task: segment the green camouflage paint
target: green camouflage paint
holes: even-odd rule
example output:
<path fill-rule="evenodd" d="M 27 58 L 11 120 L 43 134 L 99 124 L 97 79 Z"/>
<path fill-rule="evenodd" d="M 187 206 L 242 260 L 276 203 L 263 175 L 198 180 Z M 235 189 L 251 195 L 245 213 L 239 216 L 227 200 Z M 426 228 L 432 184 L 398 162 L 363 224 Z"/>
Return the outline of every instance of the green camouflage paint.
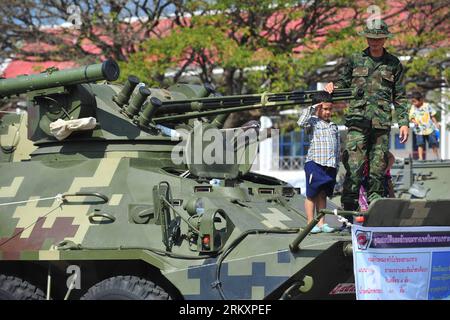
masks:
<path fill-rule="evenodd" d="M 347 171 L 341 200 L 343 204 L 353 209 L 358 207 L 359 188 L 361 184 L 363 164 L 365 159 L 369 159 L 370 176 L 369 183 L 369 201 L 382 196 L 383 190 L 384 171 L 386 167 L 386 153 L 388 149 L 389 132 L 392 122 L 391 102 L 395 107 L 398 119 L 399 126 L 409 126 L 406 93 L 402 81 L 404 69 L 399 60 L 385 50 L 383 56 L 375 59 L 371 57 L 368 48 L 362 52 L 352 55 L 345 67 L 342 77 L 336 84 L 337 89 L 351 86 L 355 86 L 364 90 L 364 99 L 351 101 L 346 117 L 346 123 L 349 131 L 343 158 L 344 165 Z"/>

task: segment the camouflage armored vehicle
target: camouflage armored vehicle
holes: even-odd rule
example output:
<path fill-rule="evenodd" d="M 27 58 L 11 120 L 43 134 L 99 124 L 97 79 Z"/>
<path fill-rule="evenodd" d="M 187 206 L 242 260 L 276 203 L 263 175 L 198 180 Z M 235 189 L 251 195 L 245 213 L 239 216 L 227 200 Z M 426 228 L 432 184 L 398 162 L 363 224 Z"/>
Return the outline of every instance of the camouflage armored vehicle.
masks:
<path fill-rule="evenodd" d="M 450 160 L 439 160 L 413 161 L 410 157 L 396 162 L 391 170 L 392 180 L 397 197 L 404 199 L 425 199 L 429 200 L 444 199 L 450 199 L 450 194 L 449 188 L 450 186 Z"/>
<path fill-rule="evenodd" d="M 259 136 L 258 125 L 249 125 L 241 130 L 220 130 L 227 113 L 250 109 L 289 106 L 310 103 L 310 91 L 222 97 L 215 94 L 211 86 L 178 84 L 166 89 L 148 88 L 133 75 L 122 85 L 109 83 L 119 77 L 119 67 L 110 59 L 101 64 L 60 71 L 49 71 L 41 74 L 0 80 L 0 98 L 27 92 L 28 137 L 36 149 L 29 155 L 30 159 L 1 159 L 0 168 L 0 299 L 274 299 L 355 298 L 351 291 L 341 295 L 333 294 L 333 288 L 352 281 L 351 239 L 348 234 L 308 234 L 317 221 L 307 225 L 303 209 L 305 200 L 296 189 L 277 179 L 250 172 Z M 234 161 L 222 163 L 196 158 L 210 149 L 210 145 L 197 147 L 196 141 L 208 129 L 213 131 L 208 141 L 221 140 L 211 153 L 214 157 L 224 155 Z M 334 100 L 356 98 L 349 89 L 334 93 Z M 369 221 L 376 221 L 377 208 Z"/>
<path fill-rule="evenodd" d="M 397 159 L 391 170 L 392 182 L 396 198 L 405 199 L 420 199 L 429 200 L 450 199 L 449 184 L 450 186 L 450 160 L 414 160 L 409 157 L 404 159 Z M 340 169 L 338 183 L 332 200 L 335 204 L 339 204 L 342 191 L 342 185 L 344 180 L 345 170 L 341 167 Z"/>

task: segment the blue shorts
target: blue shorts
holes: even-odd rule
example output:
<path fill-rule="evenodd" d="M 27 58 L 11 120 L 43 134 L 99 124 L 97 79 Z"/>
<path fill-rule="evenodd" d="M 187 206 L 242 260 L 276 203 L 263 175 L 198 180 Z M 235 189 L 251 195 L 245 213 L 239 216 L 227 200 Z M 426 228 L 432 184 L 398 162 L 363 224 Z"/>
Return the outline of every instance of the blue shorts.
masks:
<path fill-rule="evenodd" d="M 424 146 L 425 144 L 425 140 L 427 140 L 430 147 L 437 146 L 437 142 L 435 132 L 432 133 L 428 135 L 416 135 L 416 144 L 419 146 Z"/>
<path fill-rule="evenodd" d="M 320 191 L 324 191 L 328 197 L 332 196 L 336 182 L 337 169 L 332 167 L 328 167 L 322 166 L 318 164 L 313 161 L 306 162 L 304 167 L 306 179 L 306 194 L 308 198 L 312 198 L 319 194 Z"/>

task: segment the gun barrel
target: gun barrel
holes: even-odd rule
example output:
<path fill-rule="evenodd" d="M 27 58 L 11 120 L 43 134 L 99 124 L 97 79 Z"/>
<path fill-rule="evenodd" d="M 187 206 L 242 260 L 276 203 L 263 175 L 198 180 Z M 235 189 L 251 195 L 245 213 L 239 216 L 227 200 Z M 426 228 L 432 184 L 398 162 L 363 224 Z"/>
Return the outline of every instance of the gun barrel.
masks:
<path fill-rule="evenodd" d="M 241 105 L 236 107 L 232 107 L 224 106 L 217 108 L 182 114 L 177 114 L 173 115 L 163 116 L 153 118 L 153 121 L 157 123 L 161 123 L 173 121 L 181 121 L 196 118 L 208 116 L 215 116 L 221 114 L 228 114 L 234 112 L 246 111 L 251 110 L 265 108 L 279 108 L 283 109 L 295 105 L 312 103 L 312 99 L 308 98 L 306 99 L 304 98 L 300 100 L 296 99 L 284 101 L 278 101 L 266 103 L 258 103 L 246 105 Z M 332 102 L 338 101 L 342 101 L 361 98 L 360 97 L 358 92 L 357 95 L 332 97 Z"/>
<path fill-rule="evenodd" d="M 311 90 L 307 91 L 296 91 L 280 93 L 271 93 L 259 94 L 241 95 L 226 97 L 212 97 L 192 99 L 171 101 L 164 101 L 158 110 L 157 115 L 176 113 L 178 114 L 195 111 L 204 111 L 225 108 L 231 108 L 255 105 L 260 104 L 284 102 L 288 101 L 302 103 L 311 99 L 313 94 L 319 92 L 315 90 Z M 352 89 L 336 89 L 332 95 L 334 99 L 339 98 L 357 99 L 359 94 L 358 92 L 353 92 Z"/>
<path fill-rule="evenodd" d="M 72 85 L 103 80 L 113 81 L 118 79 L 120 72 L 119 66 L 117 64 L 114 60 L 107 60 L 102 63 L 89 65 L 76 68 L 61 70 L 50 73 L 46 72 L 40 74 L 19 76 L 15 78 L 5 79 L 0 79 L 0 98 L 32 91 L 55 87 Z"/>

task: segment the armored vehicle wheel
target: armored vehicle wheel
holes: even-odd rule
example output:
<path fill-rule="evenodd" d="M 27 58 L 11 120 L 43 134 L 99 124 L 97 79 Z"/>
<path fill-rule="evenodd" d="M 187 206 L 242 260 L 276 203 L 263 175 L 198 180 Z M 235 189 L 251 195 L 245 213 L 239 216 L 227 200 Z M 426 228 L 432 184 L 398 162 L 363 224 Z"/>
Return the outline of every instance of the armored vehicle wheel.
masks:
<path fill-rule="evenodd" d="M 85 295 L 80 299 L 85 300 L 168 300 L 172 298 L 163 289 L 152 282 L 135 276 L 115 276 L 107 279 L 91 287 Z"/>
<path fill-rule="evenodd" d="M 46 300 L 45 296 L 43 292 L 35 286 L 19 278 L 0 274 L 0 300 Z"/>

